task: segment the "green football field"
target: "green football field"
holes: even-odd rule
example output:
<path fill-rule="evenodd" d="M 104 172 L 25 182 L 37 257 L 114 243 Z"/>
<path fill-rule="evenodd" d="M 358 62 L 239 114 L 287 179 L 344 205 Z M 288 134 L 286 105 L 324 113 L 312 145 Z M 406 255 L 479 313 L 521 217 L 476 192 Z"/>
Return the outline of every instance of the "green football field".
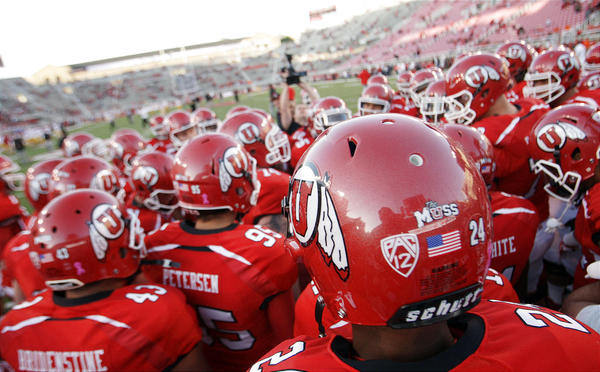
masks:
<path fill-rule="evenodd" d="M 361 93 L 362 87 L 358 79 L 350 79 L 334 81 L 320 82 L 313 85 L 318 91 L 321 97 L 332 96 L 336 96 L 342 98 L 346 103 L 349 109 L 353 112 L 357 112 L 357 100 Z M 252 93 L 241 95 L 239 105 L 244 105 L 269 111 L 269 98 L 268 91 L 264 92 Z M 10 156 L 20 165 L 23 172 L 38 159 L 51 151 L 44 145 L 30 146 L 26 148 L 27 160 L 21 160 L 14 155 Z M 138 130 L 145 138 L 150 138 L 151 134 L 148 128 L 142 126 L 142 119 L 138 116 L 134 116 L 131 123 L 126 117 L 118 118 L 115 122 L 115 129 L 124 128 L 132 128 Z M 108 122 L 95 123 L 87 124 L 75 130 L 69 132 L 85 131 L 97 137 L 104 138 L 109 138 L 112 132 Z M 207 106 L 214 110 L 218 117 L 222 120 L 229 109 L 237 105 L 233 100 L 233 96 L 222 100 L 214 100 Z M 22 192 L 15 193 L 24 207 L 31 211 L 31 207 Z M 299 89 L 296 85 L 296 101 L 300 102 L 301 97 Z M 56 144 L 58 139 L 53 137 L 53 150 L 57 150 Z M 276 89 L 280 92 L 281 88 Z"/>

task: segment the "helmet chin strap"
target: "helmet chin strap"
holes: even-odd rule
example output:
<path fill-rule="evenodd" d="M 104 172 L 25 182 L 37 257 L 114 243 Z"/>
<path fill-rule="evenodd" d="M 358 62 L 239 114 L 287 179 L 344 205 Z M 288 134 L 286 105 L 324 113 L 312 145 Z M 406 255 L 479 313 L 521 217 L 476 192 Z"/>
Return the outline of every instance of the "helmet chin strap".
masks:
<path fill-rule="evenodd" d="M 325 303 L 322 297 L 322 296 L 319 295 L 317 299 L 316 305 L 315 308 L 315 321 L 317 322 L 319 333 L 319 337 L 321 338 L 326 337 L 326 333 L 322 322 L 324 307 L 325 309 Z"/>

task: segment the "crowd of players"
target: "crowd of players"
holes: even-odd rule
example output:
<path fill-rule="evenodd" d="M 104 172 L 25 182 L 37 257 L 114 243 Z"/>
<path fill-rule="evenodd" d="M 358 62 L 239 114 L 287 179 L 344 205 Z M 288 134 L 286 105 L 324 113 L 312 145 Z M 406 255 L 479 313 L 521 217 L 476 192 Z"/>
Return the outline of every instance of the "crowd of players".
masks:
<path fill-rule="evenodd" d="M 311 90 L 311 104 L 290 107 L 285 89 L 280 124 L 263 110 L 236 105 L 221 122 L 211 110 L 177 111 L 149 119 L 154 138 L 148 141 L 134 130 L 120 129 L 106 141 L 82 132 L 68 136 L 62 143 L 64 158 L 36 163 L 22 176 L 9 157 L 0 156 L 1 190 L 2 289 L 14 305 L 0 322 L 0 354 L 4 368 L 23 371 L 196 370 L 599 370 L 600 356 L 600 206 L 600 43 L 590 48 L 582 67 L 570 49 L 563 47 L 537 51 L 524 42 L 510 42 L 493 52 L 460 56 L 447 72 L 435 67 L 399 74 L 395 91 L 383 75 L 373 75 L 360 96 L 356 116 L 339 97 L 320 97 Z M 11 192 L 21 185 L 35 212 L 26 216 Z"/>

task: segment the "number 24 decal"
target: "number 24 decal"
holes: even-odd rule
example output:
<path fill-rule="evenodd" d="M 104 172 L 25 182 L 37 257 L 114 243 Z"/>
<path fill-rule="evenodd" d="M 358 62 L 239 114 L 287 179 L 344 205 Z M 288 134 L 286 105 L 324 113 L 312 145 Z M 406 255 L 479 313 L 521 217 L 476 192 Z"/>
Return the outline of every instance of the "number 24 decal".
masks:
<path fill-rule="evenodd" d="M 471 233 L 470 238 L 470 245 L 473 246 L 484 243 L 485 239 L 485 234 L 484 221 L 482 217 L 477 220 L 469 220 L 469 229 Z"/>

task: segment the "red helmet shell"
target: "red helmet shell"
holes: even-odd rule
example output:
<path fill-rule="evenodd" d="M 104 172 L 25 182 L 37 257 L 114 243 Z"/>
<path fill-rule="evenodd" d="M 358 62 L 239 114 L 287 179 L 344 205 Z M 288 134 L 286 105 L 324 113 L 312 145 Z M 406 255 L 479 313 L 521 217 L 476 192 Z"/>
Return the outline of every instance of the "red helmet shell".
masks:
<path fill-rule="evenodd" d="M 333 96 L 325 97 L 316 102 L 312 109 L 313 125 L 316 134 L 319 134 L 329 127 L 346 120 L 350 119 L 352 115 L 351 111 L 347 108 L 345 103 L 341 98 Z"/>
<path fill-rule="evenodd" d="M 292 238 L 286 243 L 296 256 L 300 254 L 320 293 L 333 313 L 353 324 L 402 328 L 426 325 L 457 315 L 477 304 L 490 260 L 491 216 L 485 184 L 469 157 L 438 131 L 417 119 L 397 114 L 381 114 L 355 118 L 335 126 L 323 133 L 304 154 L 293 174 L 287 206 Z"/>
<path fill-rule="evenodd" d="M 367 85 L 375 84 L 390 85 L 386 76 L 382 74 L 375 74 L 368 78 Z"/>
<path fill-rule="evenodd" d="M 215 132 L 218 128 L 219 122 L 216 116 L 215 112 L 208 108 L 201 107 L 192 112 L 192 120 L 200 129 L 202 133 L 209 132 Z"/>
<path fill-rule="evenodd" d="M 496 51 L 497 54 L 508 60 L 510 75 L 518 82 L 522 81 L 525 73 L 526 73 L 534 57 L 538 54 L 531 46 L 523 41 L 511 41 L 499 46 Z"/>
<path fill-rule="evenodd" d="M 358 106 L 359 114 L 362 116 L 370 114 L 388 112 L 391 107 L 391 103 L 393 94 L 391 90 L 388 86 L 380 84 L 372 84 L 374 85 L 369 85 L 364 88 L 361 95 L 358 100 Z M 364 107 L 364 104 L 373 104 L 382 106 L 382 109 L 378 110 L 368 109 Z"/>
<path fill-rule="evenodd" d="M 532 97 L 543 100 L 547 103 L 551 103 L 559 98 L 570 89 L 576 87 L 580 74 L 580 66 L 573 52 L 566 48 L 559 48 L 545 51 L 537 56 L 533 61 L 529 68 L 524 80 L 527 82 L 527 86 L 523 88 L 523 94 L 527 97 Z"/>
<path fill-rule="evenodd" d="M 469 124 L 486 113 L 499 97 L 505 93 L 508 87 L 510 77 L 507 60 L 495 54 L 483 53 L 466 56 L 456 62 L 449 70 L 446 77 L 446 91 L 449 105 L 446 117 L 447 121 L 463 124 Z"/>
<path fill-rule="evenodd" d="M 548 112 L 538 121 L 533 129 L 529 142 L 531 156 L 535 160 L 534 169 L 535 173 L 544 173 L 550 182 L 544 187 L 548 193 L 561 200 L 568 201 L 574 200 L 581 196 L 581 183 L 593 177 L 595 170 L 598 165 L 598 155 L 600 147 L 600 111 L 585 104 L 570 104 L 560 106 Z"/>
<path fill-rule="evenodd" d="M 14 162 L 7 156 L 0 154 L 0 182 L 2 185 L 2 192 L 15 191 L 22 191 L 24 186 L 25 176 L 21 173 L 19 173 L 20 169 L 19 165 Z"/>
<path fill-rule="evenodd" d="M 171 174 L 177 193 L 179 204 L 187 213 L 192 214 L 199 210 L 229 209 L 241 213 L 246 213 L 256 203 L 260 189 L 260 184 L 257 179 L 256 168 L 256 160 L 249 155 L 245 149 L 230 136 L 222 134 L 207 134 L 192 139 L 181 148 L 176 155 Z"/>
<path fill-rule="evenodd" d="M 589 48 L 586 53 L 586 57 L 583 66 L 584 71 L 589 72 L 596 71 L 600 71 L 600 43 L 596 43 Z"/>
<path fill-rule="evenodd" d="M 116 195 L 120 188 L 118 177 L 118 173 L 115 168 L 105 161 L 99 158 L 83 156 L 80 156 L 65 160 L 56 166 L 52 172 L 52 176 L 49 194 L 51 199 L 66 193 L 77 189 L 88 188 L 98 189 Z"/>
<path fill-rule="evenodd" d="M 270 167 L 279 163 L 284 163 L 290 160 L 291 156 L 291 150 L 288 137 L 275 123 L 271 122 L 259 114 L 247 110 L 227 118 L 219 129 L 219 133 L 223 133 L 231 136 L 241 143 L 249 154 L 255 158 L 259 167 Z"/>
<path fill-rule="evenodd" d="M 34 164 L 28 169 L 26 174 L 24 191 L 27 198 L 30 203 L 36 211 L 41 210 L 50 200 L 49 196 L 52 172 L 56 166 L 62 162 L 62 159 L 55 159 L 51 160 L 47 160 Z"/>
<path fill-rule="evenodd" d="M 112 162 L 119 170 L 125 174 L 130 174 L 131 162 L 136 155 L 145 148 L 145 142 L 138 134 L 122 133 L 123 134 L 113 135 L 108 143 L 108 147 L 111 154 Z"/>
<path fill-rule="evenodd" d="M 130 179 L 134 187 L 136 195 L 139 195 L 143 200 L 143 205 L 152 210 L 166 210 L 171 211 L 176 208 L 177 204 L 176 195 L 171 177 L 171 172 L 173 165 L 173 159 L 167 154 L 160 152 L 152 152 L 137 156 L 133 161 Z"/>
<path fill-rule="evenodd" d="M 95 138 L 94 136 L 86 132 L 80 132 L 69 135 L 63 140 L 62 145 L 63 156 L 68 157 L 72 157 L 77 156 L 82 154 L 82 149 L 85 144 Z"/>
<path fill-rule="evenodd" d="M 110 278 L 125 278 L 135 274 L 139 265 L 143 237 L 138 224 L 130 222 L 126 209 L 112 196 L 104 192 L 95 190 L 78 190 L 66 194 L 50 201 L 39 214 L 31 231 L 30 258 L 42 275 L 48 286 L 55 290 L 64 290 L 76 288 L 91 283 Z"/>
<path fill-rule="evenodd" d="M 600 89 L 600 70 L 598 71 L 590 72 L 578 81 L 577 88 L 579 91 L 590 90 L 595 90 Z"/>
<path fill-rule="evenodd" d="M 489 188 L 493 183 L 494 176 L 496 165 L 494 158 L 493 146 L 484 134 L 474 128 L 462 125 L 454 124 L 445 124 L 440 128 L 444 133 L 459 144 L 466 154 L 470 156 L 483 178 L 486 184 Z"/>
<path fill-rule="evenodd" d="M 225 117 L 226 119 L 234 115 L 251 109 L 250 107 L 243 105 L 237 105 L 228 110 Z"/>

